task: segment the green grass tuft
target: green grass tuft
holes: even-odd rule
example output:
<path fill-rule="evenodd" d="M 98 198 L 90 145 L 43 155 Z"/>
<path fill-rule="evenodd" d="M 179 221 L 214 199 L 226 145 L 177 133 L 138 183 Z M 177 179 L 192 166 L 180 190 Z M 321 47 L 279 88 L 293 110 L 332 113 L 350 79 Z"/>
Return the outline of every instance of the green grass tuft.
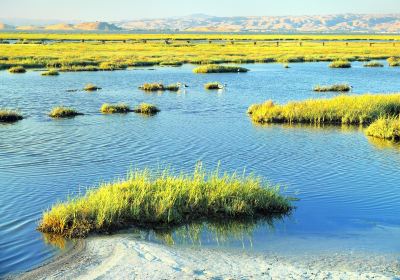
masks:
<path fill-rule="evenodd" d="M 69 118 L 74 117 L 79 115 L 83 115 L 83 114 L 78 112 L 74 109 L 73 108 L 61 107 L 56 107 L 52 109 L 52 110 L 49 114 L 50 117 L 53 118 Z"/>
<path fill-rule="evenodd" d="M 11 73 L 18 74 L 22 73 L 26 73 L 26 69 L 22 66 L 17 66 L 9 68 L 8 72 L 9 71 Z"/>
<path fill-rule="evenodd" d="M 367 128 L 365 132 L 368 136 L 395 141 L 400 141 L 400 121 L 399 117 L 381 117 L 374 122 Z"/>
<path fill-rule="evenodd" d="M 351 90 L 351 86 L 347 84 L 336 84 L 332 85 L 324 86 L 318 85 L 313 88 L 313 91 L 320 92 L 348 92 Z"/>
<path fill-rule="evenodd" d="M 280 194 L 279 187 L 264 183 L 262 179 L 253 175 L 221 174 L 218 169 L 213 172 L 206 172 L 199 163 L 192 174 L 172 175 L 168 169 L 155 172 L 148 170 L 133 170 L 126 179 L 111 183 L 104 183 L 96 189 L 90 189 L 83 197 L 69 198 L 65 203 L 57 203 L 49 210 L 44 213 L 38 228 L 41 232 L 56 234 L 68 237 L 86 237 L 89 233 L 98 232 L 109 232 L 120 228 L 134 225 L 152 228 L 168 227 L 192 222 L 197 220 L 212 219 L 222 220 L 229 219 L 253 218 L 275 214 L 288 214 L 292 208 L 290 199 Z"/>
<path fill-rule="evenodd" d="M 338 60 L 331 62 L 329 65 L 330 68 L 351 68 L 351 63 L 349 61 L 343 60 Z"/>
<path fill-rule="evenodd" d="M 138 113 L 148 115 L 154 115 L 161 111 L 154 105 L 146 103 L 142 103 L 136 107 L 133 111 L 136 113 Z"/>
<path fill-rule="evenodd" d="M 211 65 L 213 64 L 209 65 L 206 65 L 198 67 L 194 69 L 193 70 L 194 73 L 202 73 L 200 74 L 209 73 L 242 73 L 247 72 L 250 70 L 245 68 L 236 66 L 213 65 Z"/>
<path fill-rule="evenodd" d="M 127 113 L 131 111 L 130 107 L 126 104 L 122 103 L 118 104 L 110 104 L 106 103 L 102 105 L 100 111 L 103 113 L 107 114 L 122 113 Z"/>
<path fill-rule="evenodd" d="M 12 110 L 6 109 L 0 109 L 0 122 L 9 123 L 11 123 L 16 122 L 23 119 L 23 116 L 17 112 Z"/>
<path fill-rule="evenodd" d="M 400 112 L 400 94 L 380 95 L 368 95 L 357 96 L 339 96 L 328 99 L 313 99 L 296 102 L 290 102 L 285 105 L 275 105 L 271 101 L 261 104 L 255 104 L 249 107 L 248 113 L 251 115 L 252 120 L 258 123 L 309 123 L 318 124 L 322 123 L 333 124 L 368 124 L 376 120 L 382 116 L 398 116 Z"/>
<path fill-rule="evenodd" d="M 58 76 L 59 74 L 60 73 L 56 70 L 48 70 L 50 71 L 42 72 L 42 74 L 40 75 L 45 76 Z"/>

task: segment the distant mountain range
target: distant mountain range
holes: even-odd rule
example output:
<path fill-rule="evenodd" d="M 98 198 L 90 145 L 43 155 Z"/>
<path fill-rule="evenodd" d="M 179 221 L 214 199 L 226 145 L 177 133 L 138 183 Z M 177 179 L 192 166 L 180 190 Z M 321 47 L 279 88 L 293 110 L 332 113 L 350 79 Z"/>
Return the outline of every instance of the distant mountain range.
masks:
<path fill-rule="evenodd" d="M 13 26 L 10 24 L 0 23 L 0 30 L 32 30 L 71 31 L 75 30 L 79 31 L 128 31 L 130 30 L 155 31 L 220 32 L 320 32 L 325 33 L 342 32 L 351 33 L 356 32 L 389 33 L 400 33 L 400 14 L 383 14 L 385 15 L 357 14 L 321 15 L 309 16 L 252 16 L 230 17 L 219 17 L 200 14 L 190 15 L 192 16 L 152 19 L 130 20 L 114 22 L 59 23 L 47 25 L 31 25 Z"/>

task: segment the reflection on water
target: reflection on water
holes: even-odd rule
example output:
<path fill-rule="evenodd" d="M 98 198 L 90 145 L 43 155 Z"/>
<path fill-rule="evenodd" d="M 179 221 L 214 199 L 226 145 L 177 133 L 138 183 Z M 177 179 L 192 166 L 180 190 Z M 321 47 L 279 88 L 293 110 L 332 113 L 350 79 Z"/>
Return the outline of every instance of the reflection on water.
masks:
<path fill-rule="evenodd" d="M 368 141 L 375 147 L 380 150 L 390 149 L 400 151 L 400 143 L 399 143 L 392 141 L 368 136 Z"/>

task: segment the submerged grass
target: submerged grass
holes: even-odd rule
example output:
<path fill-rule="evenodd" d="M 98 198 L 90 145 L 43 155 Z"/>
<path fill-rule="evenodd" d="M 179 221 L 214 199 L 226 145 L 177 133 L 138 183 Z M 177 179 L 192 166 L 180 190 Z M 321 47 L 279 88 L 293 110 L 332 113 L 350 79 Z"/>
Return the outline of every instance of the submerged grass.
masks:
<path fill-rule="evenodd" d="M 141 103 L 133 110 L 136 114 L 137 113 L 148 115 L 154 115 L 161 111 L 154 105 L 146 103 Z"/>
<path fill-rule="evenodd" d="M 22 66 L 16 66 L 9 68 L 8 72 L 9 71 L 11 73 L 19 74 L 20 73 L 26 73 L 26 69 Z"/>
<path fill-rule="evenodd" d="M 335 84 L 333 85 L 328 85 L 324 86 L 318 85 L 313 88 L 313 91 L 320 92 L 348 92 L 351 90 L 351 86 L 347 84 Z"/>
<path fill-rule="evenodd" d="M 53 108 L 49 115 L 52 118 L 69 118 L 74 117 L 80 115 L 84 115 L 81 113 L 72 108 L 64 107 L 59 106 L 61 107 L 57 107 Z"/>
<path fill-rule="evenodd" d="M 100 185 L 97 189 L 88 190 L 84 197 L 69 198 L 67 202 L 57 204 L 44 213 L 38 228 L 41 232 L 57 234 L 67 237 L 84 237 L 93 232 L 107 232 L 130 225 L 136 225 L 150 227 L 168 227 L 202 219 L 250 218 L 278 213 L 284 214 L 289 212 L 292 208 L 290 200 L 279 193 L 279 187 L 263 183 L 262 179 L 253 175 L 221 174 L 218 169 L 213 172 L 207 172 L 199 163 L 191 175 L 182 174 L 173 176 L 168 169 L 158 172 L 152 172 L 148 169 L 132 171 L 125 180 Z"/>
<path fill-rule="evenodd" d="M 400 121 L 399 117 L 381 117 L 374 122 L 367 128 L 365 132 L 368 136 L 395 141 L 400 141 Z"/>
<path fill-rule="evenodd" d="M 250 70 L 249 69 L 241 67 L 235 66 L 215 65 L 203 65 L 205 66 L 200 66 L 194 69 L 193 70 L 194 73 L 202 73 L 200 74 L 209 73 L 242 73 L 247 72 Z"/>
<path fill-rule="evenodd" d="M 126 104 L 122 103 L 116 104 L 112 104 L 106 103 L 102 105 L 100 111 L 103 113 L 107 114 L 122 113 L 127 113 L 131 111 L 130 107 Z"/>
<path fill-rule="evenodd" d="M 12 110 L 6 109 L 0 109 L 0 122 L 7 123 L 11 123 L 16 122 L 23 119 L 23 116 L 17 112 Z"/>
<path fill-rule="evenodd" d="M 331 62 L 329 65 L 330 68 L 351 68 L 351 63 L 349 61 L 345 60 L 338 60 Z"/>
<path fill-rule="evenodd" d="M 371 94 L 358 96 L 339 96 L 328 99 L 313 99 L 296 102 L 290 102 L 285 105 L 275 105 L 272 101 L 268 101 L 262 104 L 254 104 L 247 110 L 251 116 L 252 120 L 258 123 L 312 123 L 317 124 L 321 123 L 340 124 L 368 124 L 376 120 L 382 116 L 398 116 L 400 112 L 400 94 L 376 95 Z"/>

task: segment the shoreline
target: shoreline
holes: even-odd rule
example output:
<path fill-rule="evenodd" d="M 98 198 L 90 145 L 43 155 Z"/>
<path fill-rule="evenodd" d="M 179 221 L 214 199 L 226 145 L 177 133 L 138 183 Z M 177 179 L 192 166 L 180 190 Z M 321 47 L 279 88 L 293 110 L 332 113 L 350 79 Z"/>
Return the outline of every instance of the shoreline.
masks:
<path fill-rule="evenodd" d="M 96 236 L 90 237 L 86 240 L 80 240 L 68 251 L 44 264 L 27 272 L 12 276 L 6 279 L 114 279 L 118 278 L 141 279 L 236 279 L 240 278 L 273 279 L 396 279 L 400 276 L 400 267 L 397 256 L 349 254 L 333 254 L 321 256 L 305 256 L 290 257 L 267 253 L 251 253 L 238 250 L 227 250 L 216 248 L 171 247 L 134 238 L 128 234 L 117 234 L 110 236 Z"/>

